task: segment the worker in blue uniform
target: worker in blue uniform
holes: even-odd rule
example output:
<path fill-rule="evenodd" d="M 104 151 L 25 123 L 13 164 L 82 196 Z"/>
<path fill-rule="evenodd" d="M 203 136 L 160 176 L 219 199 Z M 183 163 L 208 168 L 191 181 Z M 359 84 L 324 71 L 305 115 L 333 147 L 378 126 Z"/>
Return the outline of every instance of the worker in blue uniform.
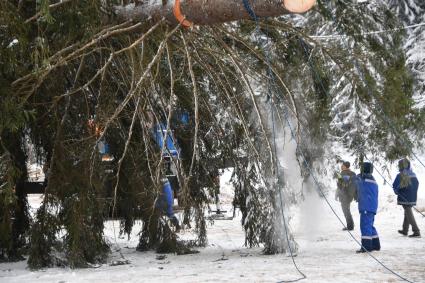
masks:
<path fill-rule="evenodd" d="M 417 193 L 419 185 L 418 179 L 414 173 L 411 168 L 410 161 L 405 158 L 398 161 L 398 165 L 399 169 L 399 173 L 394 181 L 393 185 L 394 193 L 398 196 L 397 200 L 397 204 L 402 206 L 404 210 L 404 219 L 402 227 L 402 230 L 398 230 L 399 233 L 405 236 L 407 236 L 410 225 L 413 233 L 408 237 L 413 238 L 420 237 L 420 231 L 413 214 L 412 209 L 416 204 L 417 198 Z"/>
<path fill-rule="evenodd" d="M 357 252 L 358 253 L 370 252 L 375 250 L 379 251 L 381 247 L 379 237 L 374 224 L 375 216 L 377 212 L 378 204 L 378 186 L 372 174 L 373 170 L 373 164 L 368 162 L 364 162 L 361 166 L 361 173 L 357 176 L 356 181 L 357 185 L 358 207 L 360 215 L 361 242 L 362 246 Z"/>
<path fill-rule="evenodd" d="M 167 124 L 163 122 L 160 122 L 153 125 L 151 129 L 153 137 L 158 147 L 162 151 L 161 153 L 164 159 L 165 170 L 166 178 L 162 178 L 162 190 L 157 199 L 155 206 L 170 219 L 171 223 L 176 227 L 176 231 L 180 230 L 179 222 L 173 211 L 174 196 L 174 192 L 169 180 L 175 179 L 175 175 L 172 171 L 171 166 L 173 162 L 172 159 L 180 159 L 180 149 L 171 128 L 167 129 Z M 188 114 L 185 112 L 177 117 L 180 123 L 184 124 L 188 124 Z M 153 115 L 150 115 L 151 122 L 153 122 Z M 175 188 L 176 193 L 179 191 Z"/>

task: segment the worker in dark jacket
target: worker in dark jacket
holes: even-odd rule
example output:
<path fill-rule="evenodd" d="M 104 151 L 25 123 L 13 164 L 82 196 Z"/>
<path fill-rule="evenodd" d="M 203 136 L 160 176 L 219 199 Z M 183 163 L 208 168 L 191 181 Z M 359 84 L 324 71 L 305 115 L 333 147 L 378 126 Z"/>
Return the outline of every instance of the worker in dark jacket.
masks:
<path fill-rule="evenodd" d="M 398 205 L 402 205 L 404 212 L 404 219 L 403 223 L 402 230 L 398 230 L 399 233 L 406 236 L 408 233 L 409 227 L 411 224 L 413 233 L 408 237 L 420 237 L 420 231 L 417 225 L 412 211 L 412 207 L 416 205 L 417 197 L 417 192 L 419 184 L 418 180 L 415 174 L 411 169 L 410 162 L 408 159 L 402 159 L 398 161 L 399 173 L 396 177 L 393 184 L 393 188 L 396 195 L 398 196 L 397 201 Z"/>
<path fill-rule="evenodd" d="M 350 231 L 354 229 L 354 224 L 350 209 L 350 205 L 354 198 L 356 200 L 356 185 L 355 181 L 356 175 L 353 171 L 350 170 L 350 162 L 344 161 L 341 166 L 341 171 L 338 175 L 336 196 L 336 200 L 339 200 L 341 203 L 341 207 L 344 214 L 346 220 L 347 226 L 342 229 L 345 230 L 350 230 Z"/>
<path fill-rule="evenodd" d="M 378 202 L 378 186 L 373 176 L 372 177 L 373 167 L 372 163 L 364 162 L 361 167 L 361 172 L 356 178 L 357 186 L 358 205 L 360 216 L 360 226 L 362 238 L 361 242 L 362 246 L 360 250 L 356 253 L 362 253 L 367 251 L 380 250 L 380 240 L 374 225 L 374 219 L 377 212 Z"/>

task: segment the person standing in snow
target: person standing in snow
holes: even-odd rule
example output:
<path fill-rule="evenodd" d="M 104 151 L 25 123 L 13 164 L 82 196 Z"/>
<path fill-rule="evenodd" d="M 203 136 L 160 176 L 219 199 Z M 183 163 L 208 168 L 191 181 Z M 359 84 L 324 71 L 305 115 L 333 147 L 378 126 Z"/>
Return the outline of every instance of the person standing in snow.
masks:
<path fill-rule="evenodd" d="M 374 226 L 374 221 L 378 205 L 378 186 L 373 176 L 372 177 L 373 167 L 372 163 L 367 162 L 363 162 L 361 166 L 361 173 L 357 176 L 356 181 L 357 185 L 358 207 L 360 215 L 361 242 L 362 248 L 355 252 L 359 253 L 370 252 L 374 250 L 379 251 L 381 247 L 379 237 Z"/>
<path fill-rule="evenodd" d="M 335 198 L 341 202 L 342 210 L 346 220 L 347 226 L 342 229 L 345 230 L 350 230 L 350 231 L 354 229 L 354 224 L 350 209 L 350 205 L 354 198 L 356 200 L 356 189 L 355 182 L 356 174 L 350 170 L 350 162 L 344 161 L 341 166 L 341 171 L 338 175 L 336 195 Z"/>
<path fill-rule="evenodd" d="M 399 173 L 393 183 L 393 187 L 394 191 L 397 196 L 397 204 L 402 206 L 404 210 L 404 219 L 403 223 L 402 230 L 398 230 L 399 233 L 406 236 L 408 233 L 409 227 L 411 224 L 413 233 L 408 237 L 420 237 L 420 231 L 417 225 L 412 211 L 412 207 L 416 205 L 417 198 L 417 194 L 419 183 L 417 178 L 415 174 L 411 169 L 410 162 L 408 159 L 401 159 L 398 163 Z"/>

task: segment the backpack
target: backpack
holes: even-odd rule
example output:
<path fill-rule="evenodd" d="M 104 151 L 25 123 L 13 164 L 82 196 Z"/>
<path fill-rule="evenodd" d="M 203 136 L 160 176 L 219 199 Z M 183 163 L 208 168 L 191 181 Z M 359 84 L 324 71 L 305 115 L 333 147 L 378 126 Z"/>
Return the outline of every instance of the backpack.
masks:
<path fill-rule="evenodd" d="M 349 190 L 349 189 L 351 185 L 351 176 L 349 175 L 342 175 L 341 178 L 341 189 L 345 191 Z"/>
<path fill-rule="evenodd" d="M 357 195 L 355 181 L 355 177 L 354 173 L 353 175 L 349 174 L 351 175 L 341 175 L 339 180 L 340 188 L 341 193 L 342 193 L 351 199 L 352 198 L 356 200 L 357 199 Z"/>

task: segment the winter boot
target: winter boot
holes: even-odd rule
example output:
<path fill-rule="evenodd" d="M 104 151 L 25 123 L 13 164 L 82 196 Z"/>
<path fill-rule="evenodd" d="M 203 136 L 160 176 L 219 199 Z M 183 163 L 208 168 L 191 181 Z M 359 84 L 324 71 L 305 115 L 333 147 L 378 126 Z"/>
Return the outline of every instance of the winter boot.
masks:
<path fill-rule="evenodd" d="M 421 237 L 420 232 L 415 232 L 407 237 L 411 238 L 420 238 Z"/>
<path fill-rule="evenodd" d="M 372 241 L 373 250 L 378 251 L 381 249 L 380 241 L 379 237 L 377 238 L 373 238 Z"/>
<path fill-rule="evenodd" d="M 362 239 L 361 242 L 362 246 L 361 249 L 357 250 L 356 253 L 364 253 L 368 251 L 369 251 L 369 252 L 373 250 L 373 243 L 372 239 Z"/>

